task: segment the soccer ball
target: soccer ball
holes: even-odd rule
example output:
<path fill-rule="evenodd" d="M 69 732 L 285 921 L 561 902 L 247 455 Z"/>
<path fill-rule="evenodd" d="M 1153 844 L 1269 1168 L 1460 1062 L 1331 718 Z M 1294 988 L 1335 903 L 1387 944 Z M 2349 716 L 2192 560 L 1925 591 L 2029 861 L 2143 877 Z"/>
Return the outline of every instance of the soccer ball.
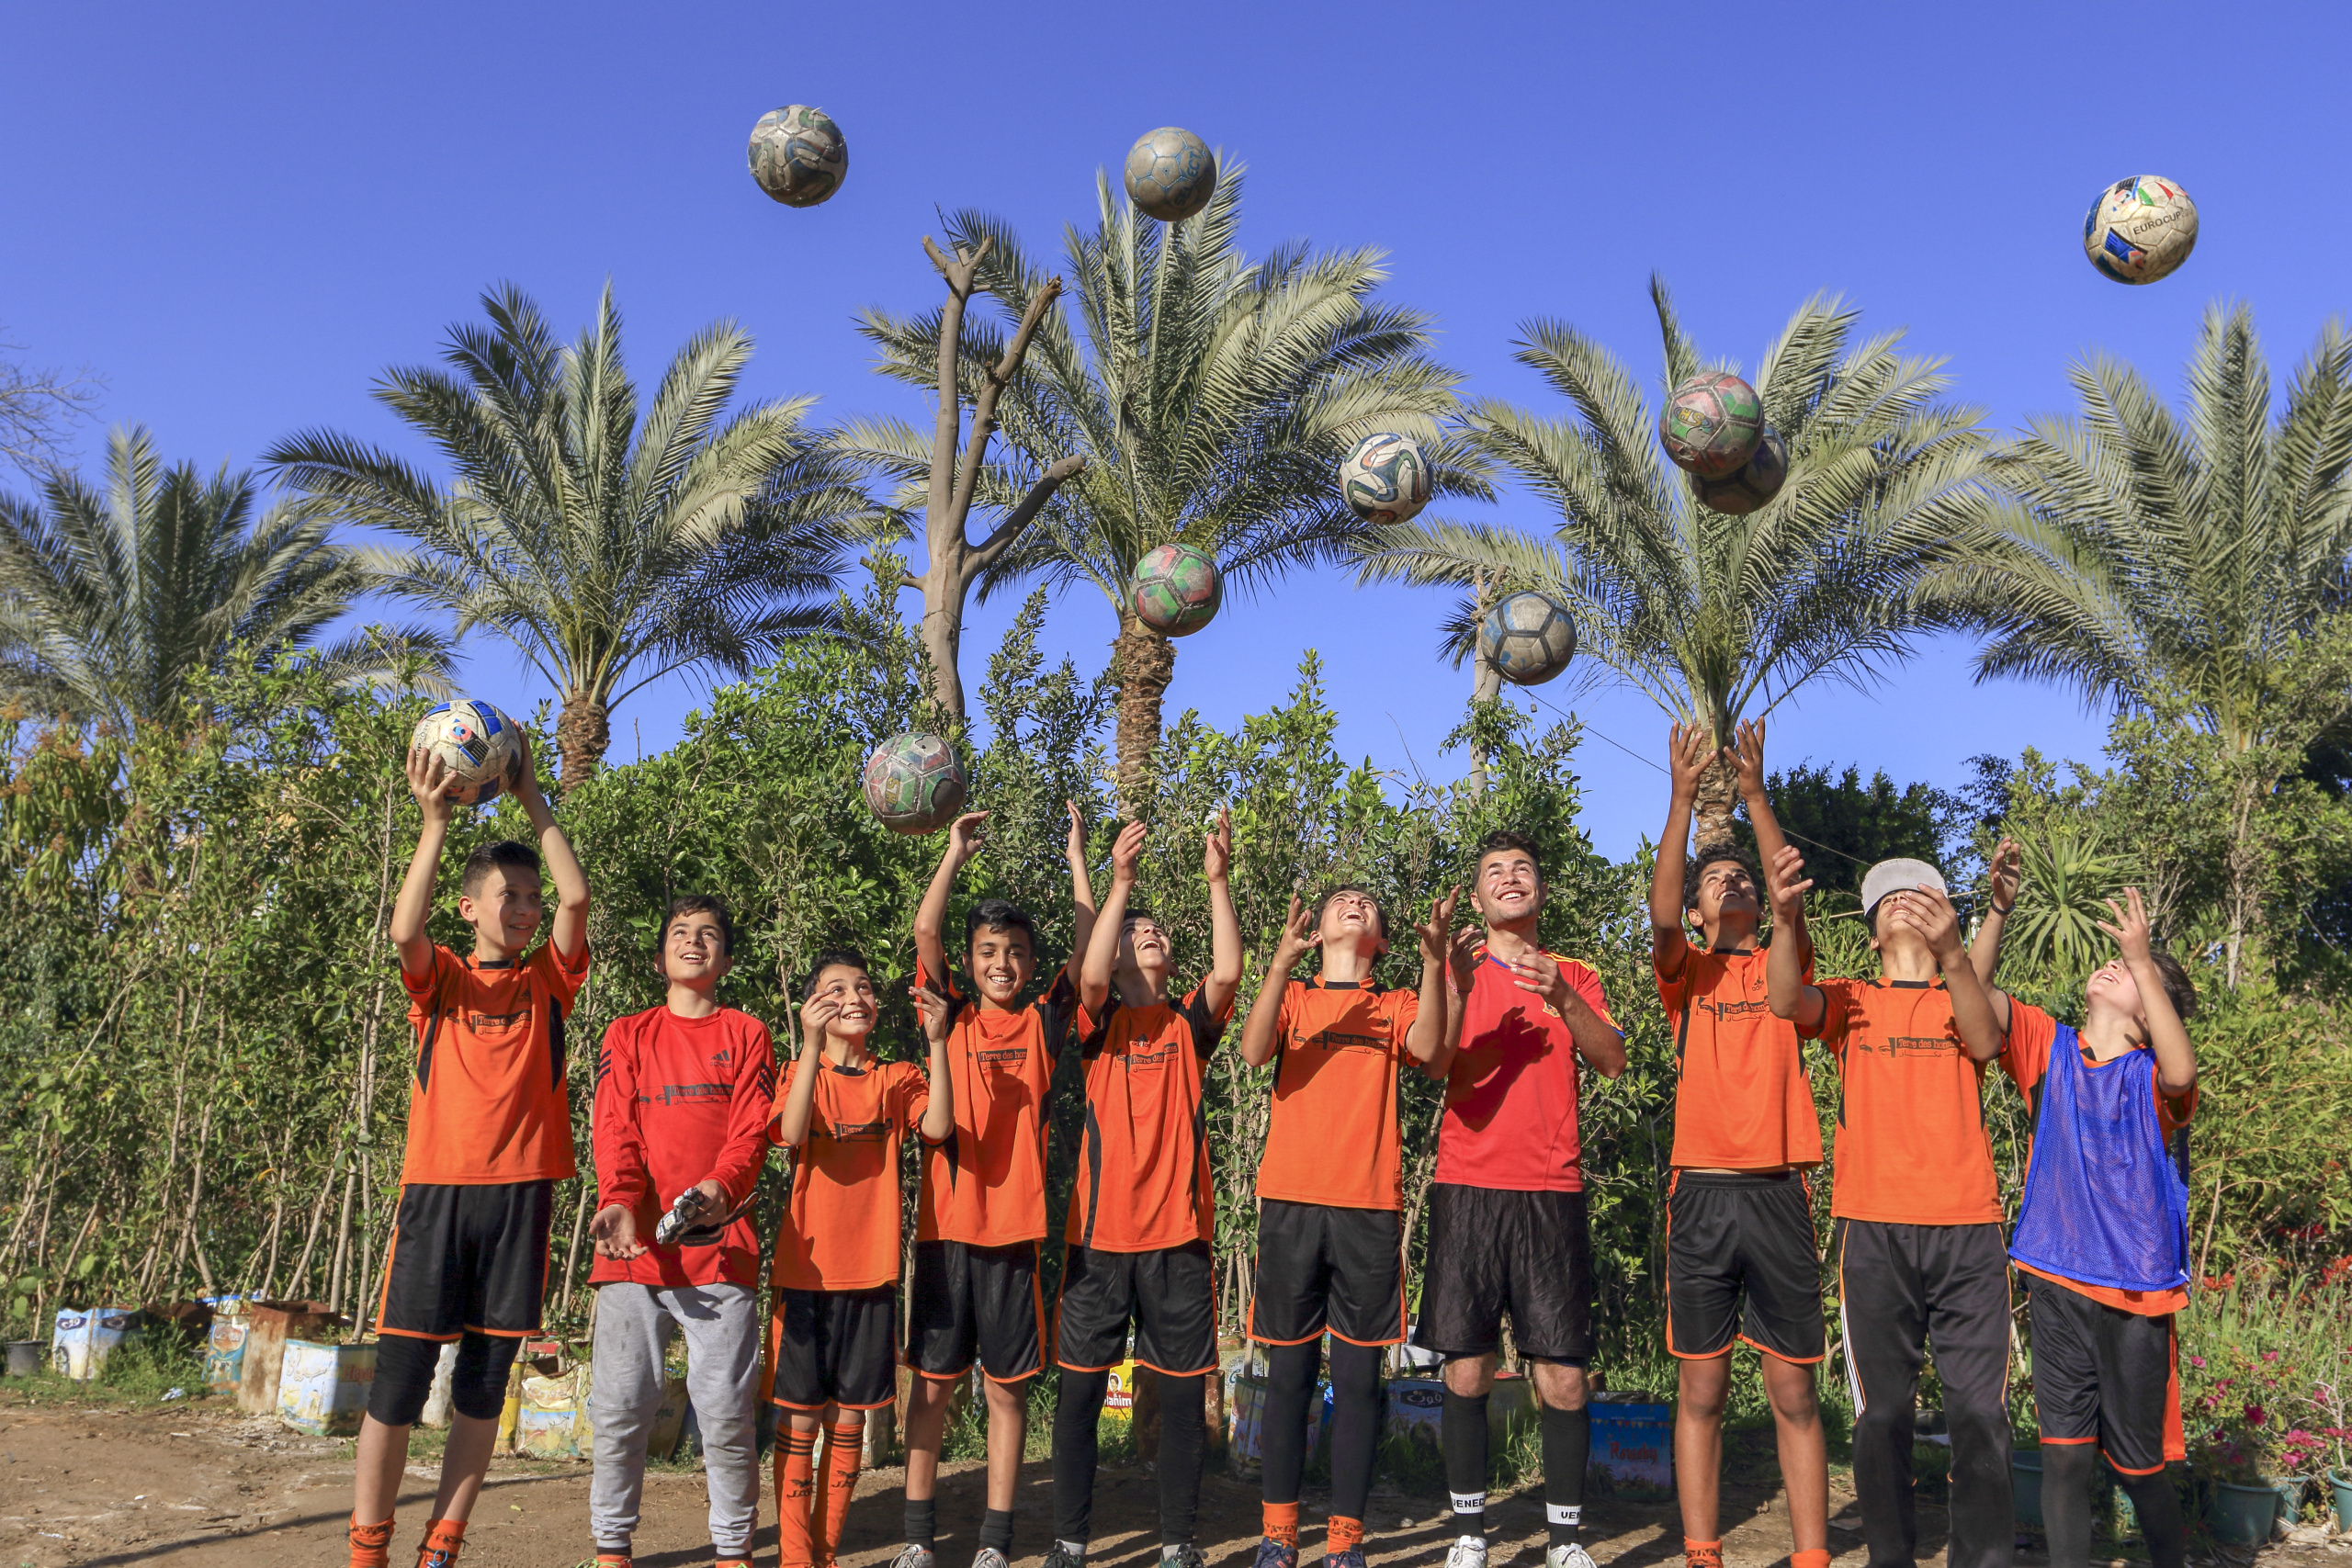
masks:
<path fill-rule="evenodd" d="M 495 799 L 520 761 L 523 748 L 514 721 L 488 701 L 468 697 L 439 705 L 424 715 L 413 731 L 411 746 L 436 755 L 460 784 L 448 797 L 462 803 L 478 804 Z"/>
<path fill-rule="evenodd" d="M 869 808 L 887 828 L 902 834 L 926 834 L 954 819 L 963 809 L 968 792 L 968 778 L 952 743 L 937 734 L 917 732 L 896 735 L 880 744 L 869 758 L 863 773 L 864 796 Z"/>
<path fill-rule="evenodd" d="M 1661 413 L 1658 430 L 1667 453 L 1676 464 L 1705 480 L 1731 477 L 1749 459 L 1764 430 L 1764 416 L 1759 398 L 1752 387 L 1736 375 L 1719 371 L 1696 374 L 1677 386 Z"/>
<path fill-rule="evenodd" d="M 1426 457 L 1417 442 L 1400 434 L 1375 433 L 1360 440 L 1340 465 L 1339 478 L 1343 497 L 1359 517 L 1374 524 L 1400 523 L 1418 514 L 1430 496 L 1430 479 Z"/>
<path fill-rule="evenodd" d="M 790 105 L 764 113 L 755 124 L 749 141 L 748 159 L 751 172 L 763 189 L 776 201 L 797 209 L 824 202 L 837 191 L 846 175 L 846 142 L 838 126 L 821 110 L 803 105 Z"/>
<path fill-rule="evenodd" d="M 2188 259 L 2197 240 L 2198 216 L 2194 203 L 2177 183 L 2159 176 L 2144 175 L 2115 182 L 2096 198 L 2085 220 L 2084 245 L 2088 258 L 2104 276 L 2125 284 L 2148 284 L 2168 276 Z"/>
<path fill-rule="evenodd" d="M 1699 502 L 1713 510 L 1733 514 L 1746 514 L 1770 502 L 1780 491 L 1788 475 L 1788 457 L 1785 443 L 1776 431 L 1766 428 L 1747 461 L 1733 475 L 1721 479 L 1703 479 L 1692 475 L 1690 483 Z"/>
<path fill-rule="evenodd" d="M 1492 608 L 1478 627 L 1479 651 L 1504 679 L 1521 685 L 1539 685 L 1555 678 L 1566 669 L 1574 656 L 1577 643 L 1575 626 L 1566 610 L 1548 596 L 1530 590 L 1508 594 Z"/>
<path fill-rule="evenodd" d="M 1206 626 L 1221 605 L 1222 575 L 1212 557 L 1196 547 L 1178 543 L 1166 543 L 1153 548 L 1141 558 L 1129 586 L 1129 604 L 1136 617 L 1152 629 L 1169 637 L 1183 637 Z"/>
<path fill-rule="evenodd" d="M 1124 166 L 1125 189 L 1134 205 L 1150 218 L 1165 222 L 1178 221 L 1196 214 L 1209 203 L 1216 183 L 1216 169 L 1213 154 L 1201 138 L 1179 127 L 1163 127 L 1146 133 L 1130 149 Z"/>

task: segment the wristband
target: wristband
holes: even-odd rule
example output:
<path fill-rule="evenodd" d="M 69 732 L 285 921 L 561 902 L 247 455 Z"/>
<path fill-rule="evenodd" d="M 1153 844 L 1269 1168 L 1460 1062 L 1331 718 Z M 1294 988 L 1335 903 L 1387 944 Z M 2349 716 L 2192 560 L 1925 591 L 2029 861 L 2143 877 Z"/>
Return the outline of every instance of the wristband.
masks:
<path fill-rule="evenodd" d="M 1990 911 L 1994 914 L 2006 918 L 2012 912 L 2015 907 L 2014 902 L 2009 906 L 2006 907 L 2000 905 L 1996 902 L 1988 900 Z"/>

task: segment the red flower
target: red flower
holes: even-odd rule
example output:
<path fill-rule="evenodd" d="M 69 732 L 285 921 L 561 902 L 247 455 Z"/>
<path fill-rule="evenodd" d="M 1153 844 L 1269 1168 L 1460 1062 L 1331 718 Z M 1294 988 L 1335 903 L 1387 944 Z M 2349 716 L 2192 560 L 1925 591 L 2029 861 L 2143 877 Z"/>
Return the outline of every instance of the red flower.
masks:
<path fill-rule="evenodd" d="M 2249 1426 L 2259 1427 L 2267 1423 L 2267 1414 L 2261 1405 L 2250 1404 L 2245 1406 L 2244 1418 Z"/>

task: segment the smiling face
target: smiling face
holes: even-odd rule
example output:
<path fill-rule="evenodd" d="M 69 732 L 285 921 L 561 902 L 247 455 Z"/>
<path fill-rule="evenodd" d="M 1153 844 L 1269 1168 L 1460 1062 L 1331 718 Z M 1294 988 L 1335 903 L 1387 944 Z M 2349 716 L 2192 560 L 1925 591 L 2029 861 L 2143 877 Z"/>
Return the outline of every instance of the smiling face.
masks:
<path fill-rule="evenodd" d="M 1117 957 L 1118 967 L 1136 971 L 1153 982 L 1164 982 L 1170 964 L 1172 946 L 1166 930 L 1150 914 L 1127 917 L 1123 925 Z"/>
<path fill-rule="evenodd" d="M 983 926 L 972 933 L 967 960 L 968 973 L 986 1001 L 1000 1007 L 1010 1007 L 1031 980 L 1036 966 L 1029 932 L 1013 926 L 993 929 Z"/>
<path fill-rule="evenodd" d="M 478 949 L 486 948 L 509 955 L 524 952 L 538 931 L 544 919 L 541 876 L 535 870 L 516 865 L 492 865 L 473 892 L 460 895 L 458 904 L 460 918 L 474 931 Z"/>
<path fill-rule="evenodd" d="M 1750 933 L 1761 911 L 1760 893 L 1754 877 L 1745 865 L 1735 860 L 1721 859 L 1708 862 L 1700 868 L 1690 899 L 1690 908 L 1712 946 L 1722 932 L 1726 916 L 1735 927 Z"/>
<path fill-rule="evenodd" d="M 839 1001 L 841 1010 L 825 1026 L 828 1038 L 851 1043 L 861 1043 L 871 1033 L 878 1014 L 877 994 L 867 972 L 846 964 L 831 964 L 817 973 L 810 985 L 810 998 L 832 998 Z"/>
<path fill-rule="evenodd" d="M 715 986 L 731 968 L 725 931 L 714 911 L 695 910 L 673 918 L 665 930 L 659 960 L 662 973 L 670 983 L 699 989 Z"/>
<path fill-rule="evenodd" d="M 1360 888 L 1343 887 L 1328 896 L 1319 909 L 1317 930 L 1321 944 L 1327 952 L 1344 945 L 1375 953 L 1385 952 L 1385 923 L 1376 900 Z"/>
<path fill-rule="evenodd" d="M 1544 898 L 1542 876 L 1532 853 L 1524 849 L 1509 848 L 1487 851 L 1479 859 L 1474 890 L 1477 909 L 1488 928 L 1511 927 L 1533 921 L 1540 914 Z"/>
<path fill-rule="evenodd" d="M 2091 1010 L 2110 1010 L 2129 1021 L 2135 1034 L 2143 1038 L 2147 1032 L 2147 1014 L 2137 981 L 2119 956 L 2094 972 L 2086 982 L 2086 1001 Z"/>

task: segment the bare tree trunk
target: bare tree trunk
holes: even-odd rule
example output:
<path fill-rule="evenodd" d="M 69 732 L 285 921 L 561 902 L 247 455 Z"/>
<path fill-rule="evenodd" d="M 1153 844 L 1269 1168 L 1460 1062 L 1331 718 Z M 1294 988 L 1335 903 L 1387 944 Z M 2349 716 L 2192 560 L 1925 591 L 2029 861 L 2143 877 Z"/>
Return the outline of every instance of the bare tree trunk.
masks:
<path fill-rule="evenodd" d="M 607 704 L 581 690 L 565 693 L 558 721 L 556 736 L 560 764 L 559 790 L 566 795 L 595 772 L 610 743 L 609 711 Z"/>
<path fill-rule="evenodd" d="M 593 1179 L 584 1174 L 580 1177 L 580 1189 L 567 1253 L 560 1312 L 568 1314 L 571 1305 L 580 1251 L 594 1185 Z"/>
<path fill-rule="evenodd" d="M 337 1239 L 330 1267 L 328 1301 L 331 1311 L 340 1312 L 343 1308 L 345 1286 L 350 1252 L 353 1213 L 358 1173 L 356 1166 L 345 1176 L 336 1234 Z"/>
<path fill-rule="evenodd" d="M 95 1228 L 103 1204 L 103 1197 L 93 1201 L 89 1211 L 56 1275 L 62 1285 L 71 1283 L 74 1265 L 78 1260 L 83 1247 Z"/>
<path fill-rule="evenodd" d="M 1480 703 L 1493 702 L 1499 697 L 1501 680 L 1499 670 L 1486 654 L 1482 646 L 1474 644 L 1472 656 L 1474 679 L 1473 699 Z M 1487 789 L 1491 758 L 1485 747 L 1479 746 L 1474 753 L 1474 764 L 1469 778 L 1469 786 L 1473 792 L 1483 792 Z M 1477 612 L 1482 620 L 1493 604 L 1488 575 L 1481 569 L 1474 579 Z"/>
<path fill-rule="evenodd" d="M 1121 632 L 1112 646 L 1112 673 L 1116 691 L 1116 784 L 1123 815 L 1129 820 L 1145 819 L 1156 793 L 1150 770 L 1151 753 L 1160 739 L 1162 703 L 1171 680 L 1175 659 L 1173 643 L 1132 615 L 1123 615 Z"/>
<path fill-rule="evenodd" d="M 309 1273 L 328 1201 L 334 1191 L 335 1174 L 339 1168 L 343 1152 L 338 1144 L 334 1150 L 309 1216 L 303 1247 L 289 1283 L 289 1293 L 306 1298 L 310 1277 Z"/>
<path fill-rule="evenodd" d="M 1692 843 L 1681 847 L 1686 853 L 1732 840 L 1736 805 L 1738 798 L 1737 776 L 1731 765 L 1719 757 L 1701 774 L 1694 798 L 1692 818 Z M 1668 846 L 1660 846 L 1662 853 Z"/>
<path fill-rule="evenodd" d="M 1083 456 L 1071 455 L 1053 462 L 983 543 L 969 542 L 967 526 L 1001 396 L 1021 366 L 1036 329 L 1060 292 L 1060 280 L 1052 277 L 1033 296 L 1009 344 L 977 392 L 968 443 L 962 443 L 962 398 L 958 372 L 962 323 L 971 295 L 980 291 L 974 276 L 991 247 L 986 239 L 969 254 L 958 246 L 951 259 L 926 235 L 923 248 L 949 287 L 939 329 L 937 366 L 937 412 L 925 506 L 926 568 L 922 576 L 904 580 L 924 594 L 922 642 L 932 664 L 933 696 L 953 723 L 961 726 L 966 709 L 958 665 L 961 621 L 970 583 L 1009 547 L 1058 486 L 1084 467 Z"/>

